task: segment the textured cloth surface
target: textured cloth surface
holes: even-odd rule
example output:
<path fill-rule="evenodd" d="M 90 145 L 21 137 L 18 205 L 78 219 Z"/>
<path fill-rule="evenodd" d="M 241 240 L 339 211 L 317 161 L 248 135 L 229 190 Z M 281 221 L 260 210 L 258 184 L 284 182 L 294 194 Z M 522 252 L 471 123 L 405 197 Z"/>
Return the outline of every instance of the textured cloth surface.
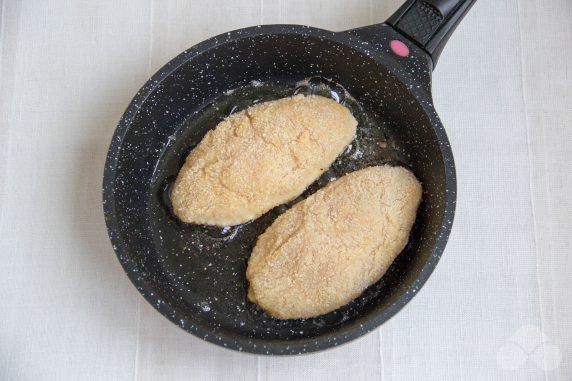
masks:
<path fill-rule="evenodd" d="M 434 274 L 411 303 L 379 330 L 340 348 L 300 357 L 273 358 L 235 353 L 201 341 L 168 322 L 141 298 L 121 269 L 107 237 L 101 206 L 101 180 L 107 148 L 118 118 L 145 80 L 176 54 L 212 35 L 255 24 L 297 23 L 339 31 L 384 21 L 402 3 L 398 0 L 177 0 L 75 1 L 53 0 L 0 0 L 0 240 L 0 380 L 528 380 L 567 380 L 572 374 L 572 172 L 570 168 L 572 129 L 572 3 L 568 0 L 479 0 L 447 44 L 434 73 L 433 97 L 454 149 L 459 181 L 457 214 L 449 244 Z"/>

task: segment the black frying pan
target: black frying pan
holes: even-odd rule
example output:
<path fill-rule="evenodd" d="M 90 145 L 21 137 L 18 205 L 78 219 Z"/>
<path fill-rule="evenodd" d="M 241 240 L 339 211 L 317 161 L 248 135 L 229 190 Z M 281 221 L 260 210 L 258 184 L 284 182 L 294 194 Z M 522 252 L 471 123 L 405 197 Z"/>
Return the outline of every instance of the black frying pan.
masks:
<path fill-rule="evenodd" d="M 265 354 L 293 354 L 314 351 L 342 344 L 374 329 L 398 312 L 426 281 L 439 260 L 449 235 L 455 210 L 456 182 L 453 156 L 443 127 L 433 107 L 430 82 L 432 70 L 449 36 L 475 0 L 409 0 L 386 23 L 343 32 L 332 32 L 304 26 L 277 25 L 246 28 L 214 37 L 187 50 L 160 69 L 137 94 L 125 112 L 112 139 L 105 168 L 103 189 L 105 217 L 113 246 L 124 269 L 141 294 L 162 314 L 186 331 L 213 343 L 237 350 Z M 246 299 L 245 265 L 257 238 L 278 215 L 334 178 L 359 168 L 384 163 L 403 165 L 412 169 L 424 186 L 423 201 L 408 245 L 381 280 L 348 305 L 334 312 L 312 319 L 280 321 L 269 317 Z M 190 150 L 199 142 L 206 132 L 228 115 L 258 102 L 284 97 L 295 93 L 315 93 L 332 97 L 349 107 L 359 121 L 357 138 L 328 171 L 297 200 L 272 210 L 256 220 L 238 227 L 222 229 L 181 223 L 170 212 L 169 187 Z"/>

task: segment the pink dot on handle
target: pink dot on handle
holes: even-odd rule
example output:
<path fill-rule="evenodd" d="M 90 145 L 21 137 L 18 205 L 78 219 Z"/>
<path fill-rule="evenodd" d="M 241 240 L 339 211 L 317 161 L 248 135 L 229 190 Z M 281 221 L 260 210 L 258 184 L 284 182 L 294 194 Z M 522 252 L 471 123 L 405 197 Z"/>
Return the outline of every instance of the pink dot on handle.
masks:
<path fill-rule="evenodd" d="M 409 50 L 408 46 L 404 43 L 398 40 L 392 40 L 390 43 L 390 47 L 393 52 L 397 55 L 401 57 L 406 57 L 408 56 L 410 51 Z"/>

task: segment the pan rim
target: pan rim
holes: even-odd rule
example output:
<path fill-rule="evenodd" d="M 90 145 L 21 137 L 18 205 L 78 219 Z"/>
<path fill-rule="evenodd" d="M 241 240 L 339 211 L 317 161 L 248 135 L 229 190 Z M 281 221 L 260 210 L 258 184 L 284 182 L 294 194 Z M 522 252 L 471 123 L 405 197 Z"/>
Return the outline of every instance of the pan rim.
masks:
<path fill-rule="evenodd" d="M 431 123 L 439 144 L 445 170 L 445 185 L 446 193 L 442 224 L 433 250 L 412 284 L 386 308 L 368 315 L 357 328 L 344 327 L 317 337 L 299 338 L 292 340 L 267 340 L 242 337 L 223 337 L 221 341 L 210 331 L 198 325 L 181 324 L 186 318 L 166 303 L 159 303 L 160 299 L 158 294 L 146 291 L 153 289 L 152 285 L 136 271 L 138 267 L 129 258 L 131 254 L 121 238 L 118 220 L 116 216 L 114 187 L 117 164 L 121 151 L 122 142 L 140 108 L 157 87 L 172 73 L 188 61 L 219 45 L 240 39 L 272 34 L 291 34 L 322 38 L 347 46 L 369 56 L 381 64 L 403 84 L 412 85 L 417 83 L 398 63 L 386 55 L 368 46 L 362 46 L 362 40 L 345 32 L 333 32 L 308 26 L 280 24 L 250 27 L 220 34 L 191 47 L 178 55 L 158 70 L 136 94 L 121 117 L 112 138 L 106 159 L 103 177 L 103 210 L 109 237 L 117 257 L 129 279 L 145 299 L 158 311 L 176 325 L 195 336 L 218 346 L 243 352 L 268 355 L 290 355 L 314 352 L 335 347 L 349 342 L 374 330 L 395 315 L 417 294 L 434 270 L 443 252 L 452 228 L 456 201 L 456 175 L 453 155 L 447 136 L 433 105 L 431 94 L 416 86 L 407 86 L 408 90 L 417 100 Z"/>

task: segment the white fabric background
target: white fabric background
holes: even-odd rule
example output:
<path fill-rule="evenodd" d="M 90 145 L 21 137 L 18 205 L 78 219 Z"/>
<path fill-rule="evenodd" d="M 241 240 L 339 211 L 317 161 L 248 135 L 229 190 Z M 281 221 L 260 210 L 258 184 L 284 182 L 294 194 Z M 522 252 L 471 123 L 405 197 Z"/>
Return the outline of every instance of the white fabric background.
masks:
<path fill-rule="evenodd" d="M 518 380 L 572 380 L 572 170 L 572 2 L 568 0 L 479 0 L 444 50 L 434 76 L 434 99 L 455 151 L 459 180 L 459 200 L 453 233 L 440 265 L 417 297 L 395 318 L 366 337 L 339 348 L 303 357 L 273 358 L 236 353 L 213 346 L 181 331 L 153 310 L 128 282 L 109 244 L 102 215 L 100 186 L 106 150 L 116 123 L 133 95 L 149 76 L 179 52 L 208 37 L 233 29 L 263 23 L 296 23 L 341 30 L 384 21 L 402 0 L 76 0 L 4 0 L 1 5 L 0 78 L 0 380 Z"/>

